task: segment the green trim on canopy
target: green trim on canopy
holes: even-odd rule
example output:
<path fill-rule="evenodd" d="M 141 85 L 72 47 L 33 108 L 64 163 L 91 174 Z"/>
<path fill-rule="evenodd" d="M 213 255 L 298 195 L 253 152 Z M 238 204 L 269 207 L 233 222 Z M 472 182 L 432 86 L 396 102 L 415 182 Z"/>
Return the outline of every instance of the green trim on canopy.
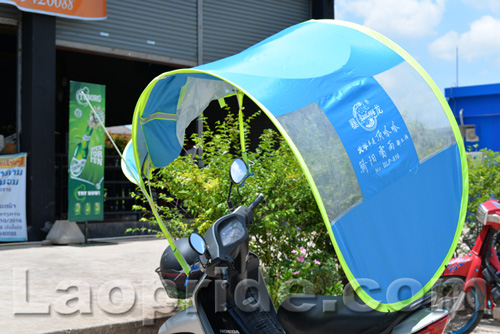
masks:
<path fill-rule="evenodd" d="M 195 68 L 175 70 L 158 76 L 146 87 L 135 108 L 133 123 L 133 140 L 134 158 L 139 174 L 149 177 L 152 169 L 165 166 L 180 153 L 185 127 L 212 100 L 221 100 L 236 93 L 238 97 L 247 96 L 268 116 L 293 151 L 307 179 L 341 264 L 353 288 L 367 305 L 380 311 L 389 312 L 399 310 L 425 294 L 440 276 L 457 245 L 465 219 L 468 190 L 468 176 L 464 145 L 451 110 L 431 78 L 411 56 L 389 39 L 367 28 L 347 22 L 326 20 L 313 20 L 289 28 L 234 56 Z M 325 154 L 329 157 L 334 174 L 326 175 L 311 158 L 299 129 L 293 128 L 302 116 L 319 115 L 310 125 L 327 124 L 327 128 L 317 129 L 332 140 L 332 147 L 326 147 Z M 405 83 L 407 75 L 429 100 L 425 106 L 419 101 L 406 101 L 407 96 L 389 86 L 393 80 L 398 84 Z M 334 181 L 330 176 L 345 173 L 355 187 L 349 195 L 352 200 L 342 203 L 332 189 L 341 178 Z M 389 295 L 392 280 L 405 277 L 417 280 L 408 296 L 396 299 Z M 428 250 L 419 250 L 414 256 L 404 239 L 414 232 L 421 236 L 428 235 Z M 404 227 L 399 222 L 412 207 L 405 202 L 405 197 L 423 207 L 415 217 L 407 217 Z M 383 296 L 362 285 L 363 278 L 380 280 Z M 381 261 L 371 263 L 369 256 L 363 253 L 368 244 L 378 247 L 376 241 L 381 243 L 379 249 L 369 249 L 375 254 L 382 257 Z M 420 212 L 435 206 L 440 201 L 444 211 L 433 217 Z M 348 169 L 336 171 L 335 161 L 350 162 Z M 407 261 L 416 263 L 416 268 L 411 267 L 412 263 L 396 268 L 407 254 L 412 256 Z M 426 108 L 421 119 L 411 116 L 422 106 Z M 372 224 L 368 221 L 373 213 L 376 209 L 380 218 Z M 342 158 L 334 157 L 337 151 L 343 151 Z M 423 257 L 430 263 L 426 268 L 422 261 Z M 431 221 L 440 222 L 440 226 L 433 226 Z M 199 102 L 192 97 L 200 93 Z M 438 122 L 428 121 L 436 117 Z"/>

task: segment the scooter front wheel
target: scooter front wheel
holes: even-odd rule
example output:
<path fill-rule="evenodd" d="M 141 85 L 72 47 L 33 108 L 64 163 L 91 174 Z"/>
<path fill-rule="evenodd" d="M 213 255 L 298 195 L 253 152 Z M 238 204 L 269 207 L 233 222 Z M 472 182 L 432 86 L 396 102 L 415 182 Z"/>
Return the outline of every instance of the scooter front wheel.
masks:
<path fill-rule="evenodd" d="M 480 288 L 475 283 L 468 291 L 464 291 L 463 288 L 465 281 L 463 277 L 442 277 L 432 289 L 435 294 L 433 298 L 433 308 L 447 309 L 450 313 L 450 320 L 445 330 L 445 333 L 452 334 L 466 334 L 473 331 L 483 317 L 484 309 L 484 298 Z"/>

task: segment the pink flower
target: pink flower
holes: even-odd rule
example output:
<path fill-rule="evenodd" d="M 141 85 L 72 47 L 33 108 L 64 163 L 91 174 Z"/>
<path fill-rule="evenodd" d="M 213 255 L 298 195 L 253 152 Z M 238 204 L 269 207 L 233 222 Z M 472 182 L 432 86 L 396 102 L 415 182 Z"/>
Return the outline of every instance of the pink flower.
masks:
<path fill-rule="evenodd" d="M 304 258 L 301 254 L 301 256 L 297 257 L 297 261 L 302 262 L 304 262 Z"/>
<path fill-rule="evenodd" d="M 299 274 L 301 272 L 299 271 L 295 271 L 294 274 Z"/>
<path fill-rule="evenodd" d="M 294 254 L 298 254 L 298 251 L 296 250 L 292 250 L 291 253 Z"/>
<path fill-rule="evenodd" d="M 321 261 L 316 260 L 314 260 L 314 263 L 318 265 L 322 264 L 319 262 Z"/>
<path fill-rule="evenodd" d="M 300 247 L 300 253 L 304 255 L 306 254 L 306 250 L 302 247 Z"/>

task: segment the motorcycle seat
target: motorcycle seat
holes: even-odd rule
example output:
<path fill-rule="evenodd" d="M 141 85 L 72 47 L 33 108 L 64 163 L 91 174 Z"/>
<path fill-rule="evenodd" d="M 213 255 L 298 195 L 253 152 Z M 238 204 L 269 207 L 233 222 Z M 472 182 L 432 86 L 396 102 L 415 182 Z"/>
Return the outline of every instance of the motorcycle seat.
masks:
<path fill-rule="evenodd" d="M 358 334 L 381 333 L 394 327 L 411 313 L 402 311 L 386 313 L 377 311 L 370 308 L 358 298 L 347 301 L 348 305 L 344 304 L 344 298 L 340 296 L 300 295 L 296 295 L 285 300 L 280 306 L 278 310 L 278 318 L 285 330 L 287 334 L 304 334 L 308 333 L 323 334 Z"/>

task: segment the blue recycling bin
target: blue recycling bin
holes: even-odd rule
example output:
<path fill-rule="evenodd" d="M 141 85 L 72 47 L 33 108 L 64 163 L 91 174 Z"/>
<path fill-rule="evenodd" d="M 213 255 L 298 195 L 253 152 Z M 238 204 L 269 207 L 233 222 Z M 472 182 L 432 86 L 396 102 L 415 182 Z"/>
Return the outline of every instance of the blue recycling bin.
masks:
<path fill-rule="evenodd" d="M 464 138 L 464 143 L 466 148 L 472 147 L 472 150 L 476 150 L 473 146 L 477 145 L 477 150 L 484 148 L 500 152 L 500 84 L 490 84 L 484 85 L 445 88 L 445 95 L 452 111 L 455 116 Z"/>

